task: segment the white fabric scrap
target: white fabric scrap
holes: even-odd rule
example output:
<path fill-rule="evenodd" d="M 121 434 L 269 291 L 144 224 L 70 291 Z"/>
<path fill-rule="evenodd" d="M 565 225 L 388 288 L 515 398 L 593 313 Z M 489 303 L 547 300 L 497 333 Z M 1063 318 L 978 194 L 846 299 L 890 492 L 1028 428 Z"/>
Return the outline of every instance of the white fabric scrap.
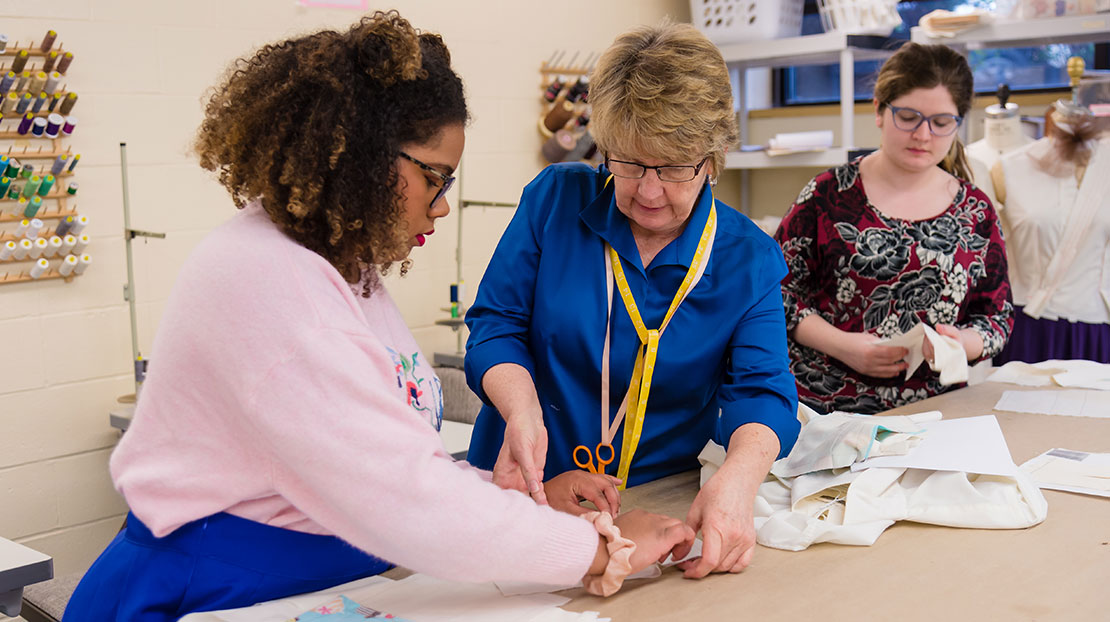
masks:
<path fill-rule="evenodd" d="M 771 473 L 780 478 L 786 478 L 812 472 L 845 467 L 873 456 L 904 455 L 920 441 L 923 430 L 921 423 L 906 416 L 886 416 L 880 417 L 840 412 L 833 412 L 810 421 L 802 427 L 794 448 L 788 456 L 774 464 Z M 941 418 L 938 411 L 935 418 Z"/>
<path fill-rule="evenodd" d="M 875 343 L 880 345 L 904 347 L 909 351 L 903 360 L 907 363 L 906 378 L 910 377 L 925 359 L 923 351 L 923 342 L 927 337 L 934 350 L 934 360 L 929 363 L 931 370 L 941 373 L 939 380 L 942 385 L 949 385 L 968 381 L 968 364 L 965 351 L 960 343 L 953 338 L 941 335 L 928 325 L 920 323 L 909 331 L 898 336 L 881 340 Z"/>
<path fill-rule="evenodd" d="M 1086 360 L 1048 360 L 1032 364 L 1016 361 L 1007 363 L 987 377 L 987 381 L 1016 384 L 1024 386 L 1055 386 L 1081 388 L 1106 391 L 1110 389 L 1110 365 Z"/>

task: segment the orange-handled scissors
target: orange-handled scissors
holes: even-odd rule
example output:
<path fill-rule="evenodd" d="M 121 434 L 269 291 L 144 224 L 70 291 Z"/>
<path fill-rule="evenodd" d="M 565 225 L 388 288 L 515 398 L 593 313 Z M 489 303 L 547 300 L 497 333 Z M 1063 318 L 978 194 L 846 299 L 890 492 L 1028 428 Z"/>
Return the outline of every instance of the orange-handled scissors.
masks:
<path fill-rule="evenodd" d="M 608 443 L 601 442 L 596 446 L 596 450 L 592 453 L 587 446 L 581 445 L 576 446 L 572 455 L 574 461 L 579 468 L 585 469 L 594 474 L 604 473 L 608 464 L 612 463 L 615 455 L 613 446 Z M 582 461 L 578 455 L 579 450 L 586 452 L 586 461 Z M 602 453 L 602 449 L 608 449 L 608 458 L 603 458 Z M 594 462 L 596 454 L 596 464 Z"/>

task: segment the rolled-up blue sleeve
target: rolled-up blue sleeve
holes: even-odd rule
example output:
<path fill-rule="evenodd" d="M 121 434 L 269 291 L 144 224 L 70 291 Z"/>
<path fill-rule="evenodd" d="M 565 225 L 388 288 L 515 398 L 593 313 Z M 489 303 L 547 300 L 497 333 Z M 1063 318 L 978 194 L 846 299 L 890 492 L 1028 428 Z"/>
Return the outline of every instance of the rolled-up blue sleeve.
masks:
<path fill-rule="evenodd" d="M 750 423 L 759 423 L 768 427 L 777 435 L 780 445 L 779 458 L 785 457 L 791 450 L 798 436 L 800 425 L 796 415 L 798 401 L 795 380 L 790 370 L 787 348 L 785 320 L 780 282 L 788 271 L 780 249 L 770 245 L 752 263 L 750 291 L 742 292 L 752 302 L 731 335 L 725 375 L 718 393 L 720 412 L 716 434 L 718 442 L 726 447 L 734 431 L 741 426 Z"/>

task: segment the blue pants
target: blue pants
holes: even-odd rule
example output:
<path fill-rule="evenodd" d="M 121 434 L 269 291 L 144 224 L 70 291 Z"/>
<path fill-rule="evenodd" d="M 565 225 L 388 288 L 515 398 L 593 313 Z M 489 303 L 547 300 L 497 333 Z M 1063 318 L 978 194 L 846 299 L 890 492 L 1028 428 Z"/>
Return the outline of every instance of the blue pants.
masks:
<path fill-rule="evenodd" d="M 66 607 L 63 622 L 168 622 L 193 612 L 235 608 L 292 595 L 324 589 L 386 571 L 393 566 L 359 550 L 336 537 L 315 535 L 274 527 L 221 513 L 185 525 L 163 538 L 157 538 L 132 514 L 128 515 L 126 528 L 118 534 L 83 577 Z"/>

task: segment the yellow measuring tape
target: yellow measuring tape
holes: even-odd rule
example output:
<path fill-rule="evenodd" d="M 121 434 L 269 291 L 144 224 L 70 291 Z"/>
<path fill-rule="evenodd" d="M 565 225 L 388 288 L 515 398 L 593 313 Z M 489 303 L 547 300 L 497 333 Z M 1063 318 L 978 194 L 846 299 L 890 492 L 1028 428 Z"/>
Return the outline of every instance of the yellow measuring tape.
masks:
<path fill-rule="evenodd" d="M 716 226 L 715 198 L 711 204 L 709 215 L 690 266 L 670 305 L 659 329 L 647 329 L 642 318 L 625 276 L 619 255 L 607 242 L 605 246 L 608 261 L 607 272 L 611 269 L 612 277 L 609 287 L 615 281 L 625 307 L 641 341 L 628 391 L 612 424 L 608 425 L 608 357 L 609 341 L 608 318 L 605 351 L 603 355 L 602 426 L 604 442 L 611 443 L 612 437 L 624 416 L 627 407 L 632 413 L 629 424 L 624 427 L 622 448 L 617 475 L 622 481 L 620 488 L 624 488 L 632 460 L 641 437 L 660 338 L 679 306 L 703 275 L 712 247 Z"/>

